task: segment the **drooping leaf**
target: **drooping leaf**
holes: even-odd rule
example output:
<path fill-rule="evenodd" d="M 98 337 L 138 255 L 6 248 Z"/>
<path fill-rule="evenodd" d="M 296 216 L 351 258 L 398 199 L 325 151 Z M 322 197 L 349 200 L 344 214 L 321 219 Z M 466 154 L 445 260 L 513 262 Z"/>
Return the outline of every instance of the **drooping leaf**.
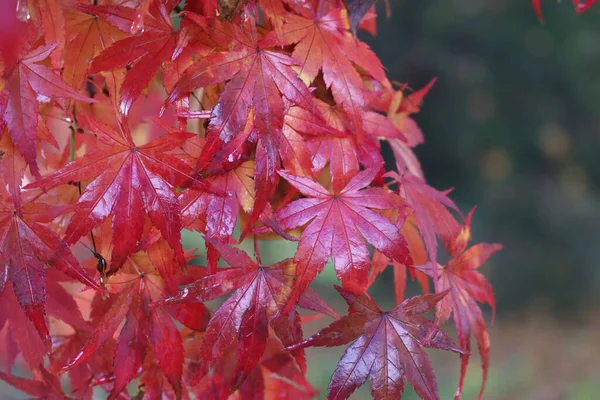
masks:
<path fill-rule="evenodd" d="M 371 382 L 371 393 L 374 399 L 400 399 L 404 388 L 404 378 L 408 381 L 422 399 L 427 400 L 439 399 L 438 389 L 431 364 L 423 347 L 430 347 L 462 353 L 444 332 L 434 327 L 433 322 L 419 315 L 432 309 L 447 293 L 422 295 L 407 299 L 391 311 L 383 312 L 373 300 L 366 294 L 360 296 L 336 286 L 350 307 L 351 312 L 302 342 L 291 347 L 292 349 L 316 346 L 338 346 L 353 342 L 346 350 L 333 374 L 329 386 L 328 399 L 345 400 L 369 378 Z"/>
<path fill-rule="evenodd" d="M 10 202 L 0 196 L 0 289 L 4 288 L 4 282 L 10 282 L 20 305 L 36 328 L 45 343 L 49 344 L 51 340 L 46 319 L 46 278 L 45 266 L 50 265 L 73 278 L 96 290 L 104 291 L 83 269 L 72 254 L 68 246 L 55 232 L 44 225 L 50 222 L 60 213 L 61 209 L 36 202 L 35 198 L 25 202 L 21 205 L 20 200 Z"/>
<path fill-rule="evenodd" d="M 455 399 L 460 398 L 469 358 L 471 333 L 475 337 L 482 361 L 483 377 L 479 398 L 482 399 L 488 374 L 490 344 L 487 328 L 484 317 L 478 303 L 486 303 L 490 305 L 495 313 L 495 297 L 491 286 L 487 280 L 477 269 L 495 252 L 503 247 L 498 244 L 481 243 L 465 249 L 470 238 L 470 223 L 472 212 L 466 217 L 465 225 L 445 244 L 451 258 L 445 266 L 437 265 L 438 282 L 436 286 L 436 292 L 449 292 L 436 306 L 436 318 L 442 322 L 452 317 L 456 328 L 459 346 L 465 352 L 461 356 L 461 375 Z M 429 276 L 436 274 L 431 263 L 417 267 Z"/>
<path fill-rule="evenodd" d="M 437 262 L 437 241 L 436 234 L 444 242 L 448 241 L 453 234 L 459 229 L 459 224 L 449 210 L 459 212 L 458 208 L 452 200 L 444 193 L 436 190 L 427 184 L 424 180 L 409 173 L 401 175 L 393 171 L 387 174 L 399 183 L 399 190 L 407 205 L 413 210 L 415 220 L 426 247 L 429 260 L 433 262 Z"/>

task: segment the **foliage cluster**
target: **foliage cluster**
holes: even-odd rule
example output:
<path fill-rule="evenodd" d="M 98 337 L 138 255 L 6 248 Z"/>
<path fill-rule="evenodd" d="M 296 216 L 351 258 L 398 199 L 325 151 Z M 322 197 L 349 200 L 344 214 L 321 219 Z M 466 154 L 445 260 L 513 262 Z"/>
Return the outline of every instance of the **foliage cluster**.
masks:
<path fill-rule="evenodd" d="M 3 16 L 0 68 L 0 338 L 4 364 L 1 379 L 35 397 L 90 399 L 95 387 L 114 399 L 194 398 L 207 399 L 313 398 L 316 392 L 306 379 L 306 346 L 348 346 L 331 377 L 328 399 L 346 399 L 369 378 L 374 399 L 400 399 L 405 379 L 422 399 L 440 398 L 425 347 L 455 351 L 461 359 L 458 399 L 471 353 L 470 338 L 474 336 L 483 367 L 482 397 L 488 368 L 490 345 L 481 302 L 495 308 L 494 291 L 478 269 L 501 245 L 482 243 L 469 246 L 472 211 L 464 216 L 445 192 L 428 185 L 413 150 L 424 139 L 413 117 L 434 82 L 417 91 L 389 81 L 376 55 L 355 36 L 357 28 L 376 33 L 373 1 L 337 0 L 188 0 L 182 5 L 178 0 L 18 0 L 14 20 Z M 341 318 L 309 285 L 331 259 L 341 286 L 336 289 L 350 307 Z M 396 308 L 383 312 L 366 292 L 385 268 L 393 269 Z M 263 267 L 258 249 L 262 240 L 298 241 L 295 257 Z M 192 265 L 193 254 L 181 246 L 181 229 L 201 231 L 206 241 L 206 266 Z M 329 326 L 304 339 L 301 325 L 322 315 L 335 319 Z M 403 299 L 408 276 L 419 284 L 424 295 Z M 393 151 L 395 168 L 386 172 L 380 150 L 383 143 Z M 13 375 L 14 364 L 22 361 L 32 373 L 31 379 Z M 450 318 L 455 325 L 457 345 L 441 329 Z M 255 242 L 253 257 L 236 247 L 245 238 Z M 433 320 L 420 315 L 435 309 Z"/>

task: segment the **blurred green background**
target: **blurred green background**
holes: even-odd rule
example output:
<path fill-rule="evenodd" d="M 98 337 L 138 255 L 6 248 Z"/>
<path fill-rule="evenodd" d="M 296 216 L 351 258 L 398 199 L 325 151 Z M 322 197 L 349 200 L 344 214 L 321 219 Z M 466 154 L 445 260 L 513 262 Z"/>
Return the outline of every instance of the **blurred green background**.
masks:
<path fill-rule="evenodd" d="M 558 313 L 569 315 L 592 303 L 600 288 L 600 270 L 597 266 L 600 255 L 600 213 L 598 184 L 600 179 L 600 10 L 596 8 L 580 16 L 575 16 L 571 2 L 542 1 L 546 24 L 538 23 L 529 1 L 485 0 L 450 0 L 434 2 L 392 1 L 392 18 L 378 17 L 378 37 L 362 36 L 380 57 L 392 79 L 419 89 L 435 76 L 439 80 L 426 99 L 420 115 L 416 117 L 425 134 L 426 144 L 416 149 L 430 183 L 440 189 L 455 188 L 452 196 L 464 212 L 478 204 L 474 220 L 474 239 L 504 243 L 505 250 L 493 257 L 489 275 L 497 291 L 500 317 L 539 302 Z M 379 4 L 378 11 L 384 15 L 384 4 Z"/>

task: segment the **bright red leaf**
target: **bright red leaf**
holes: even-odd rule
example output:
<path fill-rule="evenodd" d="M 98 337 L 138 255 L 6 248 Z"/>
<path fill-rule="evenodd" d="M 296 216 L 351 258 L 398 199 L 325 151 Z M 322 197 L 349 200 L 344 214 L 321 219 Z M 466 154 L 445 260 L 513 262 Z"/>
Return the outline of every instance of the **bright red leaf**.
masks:
<path fill-rule="evenodd" d="M 0 96 L 6 96 L 6 102 L 0 110 L 14 144 L 26 161 L 33 175 L 39 177 L 39 169 L 37 163 L 36 144 L 38 140 L 38 127 L 40 119 L 38 112 L 39 99 L 35 96 L 41 95 L 50 98 L 71 98 L 85 102 L 93 102 L 94 100 L 80 94 L 71 87 L 58 75 L 49 68 L 38 63 L 47 58 L 56 49 L 56 44 L 40 46 L 29 51 L 21 57 L 16 66 L 9 70 L 5 70 L 6 82 L 4 90 Z"/>
<path fill-rule="evenodd" d="M 90 278 L 77 261 L 64 241 L 52 230 L 45 225 L 58 216 L 62 209 L 37 202 L 35 198 L 29 199 L 20 206 L 21 200 L 12 202 L 0 196 L 0 294 L 8 281 L 11 285 L 21 307 L 25 312 L 38 331 L 42 339 L 49 345 L 51 340 L 46 319 L 46 299 L 45 266 L 50 265 L 88 286 L 102 291 L 98 284 Z"/>
<path fill-rule="evenodd" d="M 256 220 L 265 208 L 275 189 L 278 179 L 276 172 L 279 166 L 279 159 L 286 156 L 281 150 L 281 142 L 285 140 L 282 131 L 287 100 L 304 109 L 311 110 L 317 119 L 319 114 L 308 89 L 300 80 L 292 68 L 296 64 L 292 58 L 283 53 L 267 50 L 276 45 L 276 41 L 267 37 L 258 39 L 253 25 L 245 24 L 243 29 L 235 25 L 222 22 L 214 22 L 204 28 L 219 47 L 227 48 L 227 51 L 217 51 L 203 58 L 186 70 L 182 78 L 173 90 L 166 102 L 170 103 L 196 89 L 221 82 L 228 81 L 219 99 L 219 105 L 213 110 L 207 133 L 207 141 L 197 163 L 198 169 L 205 169 L 210 161 L 217 156 L 225 159 L 232 156 L 232 151 L 226 145 L 231 142 L 237 147 L 248 140 L 256 142 L 255 170 L 254 177 L 257 194 L 251 221 Z M 252 111 L 251 130 L 244 130 Z"/>
<path fill-rule="evenodd" d="M 373 210 L 391 209 L 404 206 L 402 200 L 396 195 L 383 188 L 366 188 L 379 172 L 379 167 L 374 167 L 358 173 L 342 190 L 331 193 L 318 183 L 310 179 L 295 176 L 284 172 L 279 172 L 286 180 L 307 197 L 293 202 L 276 214 L 283 229 L 291 229 L 308 224 L 302 232 L 295 257 L 297 264 L 294 292 L 291 296 L 290 305 L 294 302 L 314 278 L 323 268 L 330 256 L 333 260 L 337 275 L 346 289 L 359 293 L 364 292 L 367 284 L 370 265 L 370 255 L 364 240 L 394 260 L 407 265 L 412 263 L 404 238 L 394 224 Z"/>
<path fill-rule="evenodd" d="M 168 2 L 170 7 L 162 2 L 145 0 L 141 8 L 137 13 L 133 8 L 121 7 L 115 8 L 113 14 L 108 14 L 105 18 L 109 23 L 117 14 L 129 20 L 133 18 L 132 31 L 144 32 L 139 35 L 128 37 L 114 43 L 95 58 L 90 67 L 90 74 L 122 67 L 129 67 L 119 92 L 120 96 L 119 110 L 123 115 L 127 115 L 133 103 L 139 96 L 150 81 L 159 70 L 163 62 L 174 60 L 181 52 L 190 39 L 190 32 L 187 25 L 178 31 L 174 31 L 169 16 L 171 9 L 176 3 L 172 1 Z M 86 7 L 86 11 L 93 12 L 95 7 L 91 5 Z M 150 6 L 152 12 L 149 19 L 145 14 Z"/>
<path fill-rule="evenodd" d="M 461 376 L 455 399 L 460 397 L 469 359 L 471 332 L 475 337 L 482 360 L 483 378 L 479 399 L 483 397 L 488 372 L 490 343 L 486 323 L 478 303 L 488 303 L 495 314 L 495 297 L 491 286 L 487 280 L 477 269 L 495 252 L 501 249 L 502 245 L 483 243 L 465 249 L 470 238 L 470 223 L 472 212 L 466 218 L 464 227 L 457 232 L 453 238 L 447 241 L 446 247 L 450 254 L 450 261 L 444 266 L 437 265 L 438 283 L 436 287 L 437 292 L 449 292 L 436 306 L 436 318 L 441 321 L 445 321 L 452 315 L 457 332 L 459 346 L 465 352 L 461 356 Z M 417 268 L 432 277 L 436 274 L 430 263 Z"/>
<path fill-rule="evenodd" d="M 91 130 L 104 145 L 41 180 L 34 183 L 36 187 L 48 188 L 71 182 L 92 179 L 85 189 L 78 203 L 65 235 L 65 241 L 72 244 L 88 233 L 105 219 L 112 216 L 114 244 L 111 260 L 113 271 L 118 269 L 128 255 L 133 253 L 142 236 L 147 216 L 173 249 L 181 263 L 184 259 L 181 244 L 181 227 L 178 204 L 173 187 L 188 185 L 190 181 L 197 187 L 206 189 L 210 186 L 204 182 L 193 179 L 189 175 L 191 168 L 181 160 L 167 153 L 194 136 L 183 131 L 167 135 L 141 146 L 134 143 L 127 125 L 119 124 L 119 133 L 103 123 L 86 118 Z"/>
<path fill-rule="evenodd" d="M 197 371 L 196 382 L 204 376 L 212 365 L 237 338 L 238 344 L 236 380 L 242 381 L 259 361 L 264 351 L 268 333 L 268 326 L 282 313 L 293 287 L 294 264 L 290 258 L 272 265 L 264 267 L 252 261 L 246 253 L 215 241 L 209 241 L 232 268 L 219 269 L 215 274 L 210 275 L 183 288 L 179 294 L 166 300 L 169 304 L 185 302 L 207 302 L 223 296 L 232 291 L 235 291 L 219 308 L 214 314 L 207 327 L 200 351 L 201 356 L 200 365 Z M 299 306 L 334 315 L 336 314 L 314 292 L 308 291 L 297 302 Z M 283 331 L 295 329 L 293 325 Z"/>

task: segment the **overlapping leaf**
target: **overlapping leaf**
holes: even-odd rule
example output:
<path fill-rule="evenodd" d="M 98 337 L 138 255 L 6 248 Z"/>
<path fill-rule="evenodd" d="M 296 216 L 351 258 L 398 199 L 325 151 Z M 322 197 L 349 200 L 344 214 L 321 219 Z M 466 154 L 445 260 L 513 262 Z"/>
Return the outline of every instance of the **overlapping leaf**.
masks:
<path fill-rule="evenodd" d="M 370 267 L 370 255 L 365 243 L 365 239 L 374 247 L 396 261 L 408 265 L 412 263 L 406 245 L 406 241 L 394 224 L 373 210 L 393 209 L 405 205 L 398 196 L 382 188 L 366 188 L 379 172 L 378 166 L 357 173 L 342 190 L 331 193 L 318 183 L 310 179 L 295 176 L 284 172 L 279 172 L 286 180 L 307 197 L 293 202 L 276 214 L 283 229 L 291 229 L 308 224 L 301 235 L 295 258 L 297 264 L 294 292 L 291 296 L 291 305 L 295 301 L 313 279 L 323 268 L 330 256 L 333 260 L 336 272 L 344 287 L 358 293 L 364 292 L 368 281 L 368 274 Z"/>
<path fill-rule="evenodd" d="M 133 19 L 132 23 L 133 31 L 143 31 L 137 36 L 128 37 L 114 43 L 94 59 L 90 67 L 90 74 L 122 67 L 130 67 L 120 88 L 120 110 L 122 114 L 127 115 L 133 103 L 141 93 L 160 68 L 163 62 L 174 60 L 181 52 L 189 40 L 191 35 L 187 25 L 178 31 L 173 30 L 169 14 L 176 2 L 153 2 L 145 1 L 141 10 L 137 11 L 131 8 L 123 7 L 117 7 L 113 8 L 114 13 L 107 16 L 106 20 L 111 21 L 117 13 L 128 19 Z M 149 7 L 155 16 L 149 18 L 145 15 Z M 89 12 L 93 12 L 94 8 L 90 5 L 84 9 Z"/>
<path fill-rule="evenodd" d="M 87 186 L 78 202 L 73 216 L 65 234 L 65 242 L 72 244 L 106 219 L 112 216 L 114 244 L 111 260 L 113 270 L 118 269 L 128 255 L 134 252 L 137 243 L 141 240 L 147 216 L 174 250 L 181 263 L 184 259 L 181 244 L 181 225 L 177 200 L 172 187 L 188 185 L 192 182 L 197 188 L 206 189 L 210 186 L 203 182 L 191 179 L 189 173 L 191 168 L 181 160 L 169 154 L 168 151 L 182 144 L 193 135 L 184 132 L 172 133 L 138 147 L 133 141 L 127 125 L 119 124 L 120 132 L 115 131 L 107 125 L 88 118 L 90 128 L 104 145 L 41 180 L 35 182 L 34 186 L 46 188 L 75 181 L 92 180 Z"/>
<path fill-rule="evenodd" d="M 285 16 L 286 22 L 283 27 L 283 40 L 285 44 L 295 44 L 292 56 L 299 64 L 299 75 L 307 83 L 313 82 L 321 71 L 326 86 L 330 87 L 334 98 L 337 104 L 342 106 L 348 116 L 351 130 L 360 138 L 362 131 L 362 117 L 365 105 L 363 80 L 353 63 L 357 64 L 375 78 L 387 86 L 389 85 L 381 64 L 367 46 L 350 35 L 345 15 L 338 9 L 333 10 L 325 15 L 320 15 L 318 11 L 305 7 L 299 15 L 289 14 Z"/>
<path fill-rule="evenodd" d="M 38 95 L 44 96 L 48 98 L 71 98 L 85 102 L 93 100 L 78 93 L 71 87 L 58 75 L 49 68 L 39 63 L 48 57 L 55 50 L 56 44 L 44 45 L 32 49 L 22 56 L 15 67 L 10 71 L 4 71 L 7 77 L 4 91 L 0 96 L 5 97 L 6 102 L 0 101 L 0 110 L 14 144 L 29 165 L 32 175 L 40 177 L 37 161 L 36 144 L 38 140 L 38 127 L 40 119 L 38 112 Z"/>
<path fill-rule="evenodd" d="M 214 361 L 221 357 L 227 347 L 238 338 L 236 381 L 241 381 L 247 376 L 260 360 L 264 352 L 268 334 L 269 325 L 273 325 L 275 331 L 285 343 L 289 331 L 293 331 L 296 327 L 291 325 L 278 332 L 276 321 L 280 316 L 292 290 L 294 267 L 292 259 L 287 259 L 273 265 L 264 267 L 252 261 L 246 253 L 216 241 L 209 241 L 232 268 L 219 269 L 217 272 L 187 286 L 177 295 L 166 300 L 170 304 L 186 302 L 204 302 L 213 300 L 234 291 L 232 295 L 220 306 L 208 324 L 200 350 L 200 365 L 197 372 L 196 382 L 203 377 L 209 370 Z M 310 290 L 296 303 L 303 307 L 335 315 L 332 309 L 315 293 Z"/>
<path fill-rule="evenodd" d="M 48 346 L 51 340 L 48 328 L 46 310 L 46 297 L 45 266 L 50 265 L 88 286 L 102 291 L 98 284 L 90 278 L 77 261 L 64 241 L 52 230 L 45 225 L 53 220 L 62 210 L 58 208 L 37 202 L 33 199 L 28 199 L 21 206 L 21 201 L 11 201 L 0 197 L 0 294 L 8 281 L 11 285 L 21 307 L 34 325 L 43 340 Z"/>
<path fill-rule="evenodd" d="M 313 118 L 318 118 L 319 114 L 308 89 L 299 79 L 292 67 L 296 64 L 292 58 L 280 52 L 268 50 L 277 43 L 274 37 L 257 38 L 254 26 L 245 25 L 244 29 L 227 23 L 214 22 L 203 27 L 220 48 L 228 49 L 210 54 L 188 68 L 167 99 L 168 103 L 184 96 L 196 89 L 228 80 L 218 104 L 213 110 L 207 133 L 207 141 L 197 163 L 199 169 L 205 169 L 211 160 L 218 156 L 222 159 L 227 159 L 234 149 L 222 147 L 232 142 L 235 148 L 257 136 L 254 179 L 257 194 L 251 220 L 256 220 L 265 207 L 273 193 L 278 180 L 276 172 L 279 166 L 282 131 L 287 100 L 300 107 L 314 112 Z M 244 129 L 249 122 L 249 115 L 252 111 L 251 129 Z"/>
<path fill-rule="evenodd" d="M 436 292 L 449 292 L 436 306 L 436 317 L 443 322 L 452 316 L 457 332 L 459 346 L 465 353 L 461 355 L 461 377 L 455 399 L 460 397 L 469 359 L 470 345 L 470 337 L 472 333 L 476 340 L 482 360 L 483 378 L 479 399 L 483 397 L 489 364 L 490 342 L 484 317 L 478 303 L 486 303 L 490 305 L 495 313 L 495 297 L 491 286 L 487 280 L 477 269 L 495 252 L 501 249 L 502 245 L 484 243 L 478 244 L 466 249 L 467 244 L 471 236 L 470 229 L 471 212 L 466 219 L 465 224 L 446 245 L 451 257 L 449 262 L 444 266 L 437 265 L 439 279 L 436 288 Z M 431 263 L 417 267 L 430 276 L 436 275 Z"/>
<path fill-rule="evenodd" d="M 423 295 L 407 299 L 391 311 L 383 312 L 367 294 L 357 295 L 341 288 L 336 287 L 349 305 L 351 312 L 292 348 L 302 348 L 312 346 L 338 346 L 353 342 L 346 350 L 331 378 L 327 399 L 345 400 L 370 377 L 371 393 L 374 399 L 400 399 L 404 388 L 404 378 L 408 381 L 422 399 L 429 400 L 439 399 L 438 390 L 432 367 L 423 347 L 431 347 L 461 353 L 443 331 L 439 330 L 433 326 L 433 322 L 419 315 L 432 309 L 447 293 Z"/>
<path fill-rule="evenodd" d="M 151 260 L 151 249 L 146 252 L 139 252 L 129 257 L 120 274 L 110 278 L 108 284 L 111 294 L 110 298 L 102 299 L 98 298 L 92 311 L 95 327 L 85 344 L 69 363 L 66 368 L 70 369 L 79 365 L 99 351 L 111 338 L 125 319 L 125 323 L 119 333 L 114 353 L 114 380 L 109 398 L 114 399 L 124 390 L 131 380 L 140 375 L 140 368 L 148 357 L 157 365 L 168 380 L 179 399 L 182 390 L 183 350 L 181 335 L 165 307 L 151 307 L 152 303 L 165 297 L 169 292 L 168 284 L 159 273 L 160 263 Z M 171 264 L 175 263 L 174 258 L 169 260 Z M 200 309 L 194 311 L 202 313 Z M 181 315 L 181 311 L 174 314 Z"/>

